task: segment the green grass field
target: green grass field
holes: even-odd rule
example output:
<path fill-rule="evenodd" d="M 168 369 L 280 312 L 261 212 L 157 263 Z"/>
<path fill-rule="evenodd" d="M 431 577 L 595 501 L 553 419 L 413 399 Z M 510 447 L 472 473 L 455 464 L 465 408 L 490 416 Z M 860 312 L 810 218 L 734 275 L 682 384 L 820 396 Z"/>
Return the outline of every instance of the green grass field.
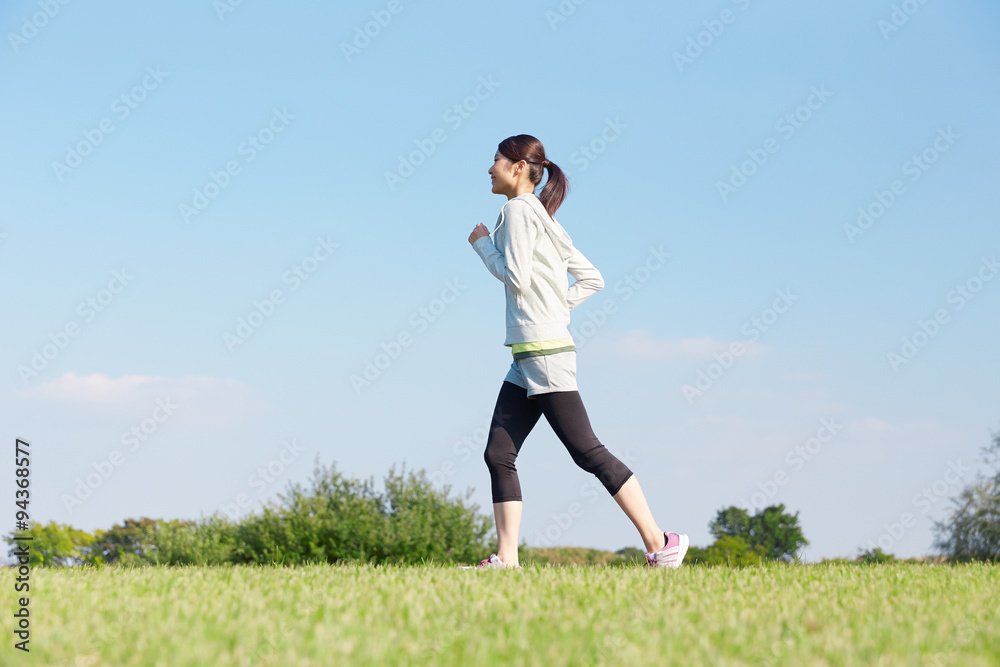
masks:
<path fill-rule="evenodd" d="M 523 571 L 464 571 L 452 566 L 378 567 L 365 566 L 91 569 L 33 569 L 31 655 L 14 650 L 12 636 L 13 570 L 0 573 L 4 594 L 2 665 L 464 665 L 1000 665 L 1000 565 L 936 565 L 905 563 L 874 566 L 831 564 L 790 566 L 775 564 L 745 569 L 686 567 L 676 570 L 650 570 L 644 567 L 552 566 L 522 556 Z"/>

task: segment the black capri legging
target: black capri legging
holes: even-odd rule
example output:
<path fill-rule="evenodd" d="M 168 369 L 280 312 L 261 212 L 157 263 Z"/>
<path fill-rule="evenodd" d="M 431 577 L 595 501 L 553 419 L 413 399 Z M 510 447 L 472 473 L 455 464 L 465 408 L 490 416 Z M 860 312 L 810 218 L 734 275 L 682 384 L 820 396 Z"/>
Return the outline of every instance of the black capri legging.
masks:
<path fill-rule="evenodd" d="M 526 389 L 505 380 L 502 384 L 492 419 L 484 457 L 491 476 L 492 502 L 521 501 L 522 497 L 515 466 L 515 460 L 526 438 L 542 414 L 571 455 L 574 462 L 582 469 L 595 475 L 613 497 L 633 473 L 627 466 L 602 445 L 593 431 L 578 391 L 565 391 L 536 394 L 529 400 Z"/>

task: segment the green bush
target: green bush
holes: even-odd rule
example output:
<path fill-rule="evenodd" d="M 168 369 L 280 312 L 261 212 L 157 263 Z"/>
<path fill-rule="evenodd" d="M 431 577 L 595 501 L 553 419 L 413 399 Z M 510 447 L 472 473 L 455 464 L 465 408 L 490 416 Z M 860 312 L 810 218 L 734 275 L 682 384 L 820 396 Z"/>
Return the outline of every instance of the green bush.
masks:
<path fill-rule="evenodd" d="M 857 562 L 865 564 L 877 564 L 892 563 L 897 561 L 897 558 L 892 554 L 885 553 L 879 548 L 864 550 L 858 557 Z"/>
<path fill-rule="evenodd" d="M 472 492 L 471 488 L 464 498 L 449 498 L 449 485 L 440 490 L 433 488 L 424 471 L 397 474 L 394 466 L 385 478 L 385 493 L 376 492 L 373 482 L 347 478 L 332 466 L 321 466 L 318 457 L 309 485 L 290 484 L 286 493 L 267 503 L 260 514 L 250 514 L 237 523 L 218 513 L 198 521 L 131 518 L 93 535 L 53 522 L 46 526 L 34 524 L 24 533 L 31 536 L 30 565 L 140 566 L 145 565 L 214 565 L 240 563 L 294 565 L 312 563 L 367 562 L 372 564 L 473 563 L 498 549 L 491 516 L 478 515 L 478 506 L 465 504 Z M 17 545 L 12 534 L 5 536 L 12 556 Z"/>
<path fill-rule="evenodd" d="M 741 537 L 729 535 L 722 535 L 716 539 L 714 543 L 707 548 L 689 547 L 685 560 L 686 564 L 711 566 L 722 565 L 737 567 L 757 565 L 768 559 L 768 553 L 764 546 L 760 545 L 751 546 Z"/>
<path fill-rule="evenodd" d="M 200 521 L 177 520 L 159 521 L 147 529 L 145 537 L 149 545 L 144 560 L 155 565 L 218 565 L 229 562 L 236 544 L 238 526 L 219 514 Z"/>
<path fill-rule="evenodd" d="M 747 567 L 765 562 L 798 562 L 797 549 L 808 544 L 798 524 L 798 514 L 786 514 L 783 503 L 760 509 L 753 515 L 735 505 L 721 509 L 709 524 L 709 529 L 716 541 L 704 548 L 690 545 L 684 562 L 693 565 Z"/>
<path fill-rule="evenodd" d="M 821 565 L 848 565 L 856 563 L 857 561 L 844 557 L 835 557 L 831 558 L 822 558 L 819 563 Z"/>
<path fill-rule="evenodd" d="M 752 516 L 746 511 L 733 505 L 718 511 L 716 518 L 709 525 L 710 533 L 718 540 L 727 536 L 740 538 L 752 547 L 763 547 L 764 558 L 797 563 L 799 559 L 797 553 L 799 548 L 809 544 L 798 524 L 798 513 L 786 514 L 784 504 L 779 504 L 760 509 Z"/>
<path fill-rule="evenodd" d="M 620 557 L 618 559 L 608 562 L 606 567 L 631 567 L 646 566 L 648 565 L 644 550 L 634 547 L 625 547 L 614 552 Z"/>
<path fill-rule="evenodd" d="M 232 556 L 235 563 L 250 563 L 300 564 L 310 562 L 324 562 L 359 561 L 376 563 L 383 561 L 388 533 L 382 498 L 375 490 L 372 482 L 347 479 L 332 467 L 320 466 L 317 461 L 309 489 L 297 483 L 291 485 L 287 494 L 278 496 L 279 500 L 269 502 L 261 515 L 250 515 L 239 525 L 237 545 Z"/>
<path fill-rule="evenodd" d="M 423 470 L 405 477 L 402 473 L 396 476 L 394 466 L 385 480 L 388 537 L 384 555 L 387 562 L 411 564 L 426 561 L 433 561 L 451 563 L 480 559 L 489 545 L 483 541 L 493 525 L 492 518 L 477 515 L 478 505 L 466 506 L 462 500 L 448 500 L 450 487 L 446 485 L 443 491 L 435 490 Z M 468 500 L 472 493 L 470 488 L 463 500 Z"/>
<path fill-rule="evenodd" d="M 156 526 L 158 520 L 143 517 L 139 519 L 129 518 L 107 530 L 98 529 L 86 559 L 86 564 L 99 565 L 119 563 L 133 565 L 146 561 L 146 555 L 150 548 L 149 532 Z"/>
<path fill-rule="evenodd" d="M 385 479 L 385 494 L 377 493 L 372 482 L 348 479 L 331 467 L 322 466 L 317 462 L 309 489 L 294 483 L 278 503 L 269 503 L 261 516 L 251 515 L 241 524 L 232 558 L 234 562 L 297 564 L 309 562 L 356 562 L 408 564 L 424 562 L 470 562 L 481 558 L 496 541 L 487 542 L 485 538 L 492 525 L 492 518 L 477 515 L 477 505 L 466 506 L 462 499 L 448 499 L 448 485 L 441 491 L 434 489 L 423 471 L 396 474 L 394 466 Z"/>
<path fill-rule="evenodd" d="M 28 530 L 12 532 L 4 536 L 9 548 L 8 556 L 14 557 L 21 546 L 26 545 L 28 549 L 28 565 L 32 567 L 43 566 L 70 566 L 82 564 L 87 557 L 95 538 L 89 533 L 74 528 L 70 525 L 50 521 L 48 524 L 30 523 Z M 28 537 L 32 540 L 16 541 L 14 536 Z"/>

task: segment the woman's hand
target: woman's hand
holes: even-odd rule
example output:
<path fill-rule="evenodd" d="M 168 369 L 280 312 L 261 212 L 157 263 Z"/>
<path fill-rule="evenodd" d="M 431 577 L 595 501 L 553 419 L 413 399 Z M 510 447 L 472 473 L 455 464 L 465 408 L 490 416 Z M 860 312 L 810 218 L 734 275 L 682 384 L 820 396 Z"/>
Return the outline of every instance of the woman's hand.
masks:
<path fill-rule="evenodd" d="M 470 244 L 474 244 L 479 238 L 486 237 L 490 236 L 488 229 L 484 224 L 480 223 L 474 229 L 470 235 L 468 240 Z"/>

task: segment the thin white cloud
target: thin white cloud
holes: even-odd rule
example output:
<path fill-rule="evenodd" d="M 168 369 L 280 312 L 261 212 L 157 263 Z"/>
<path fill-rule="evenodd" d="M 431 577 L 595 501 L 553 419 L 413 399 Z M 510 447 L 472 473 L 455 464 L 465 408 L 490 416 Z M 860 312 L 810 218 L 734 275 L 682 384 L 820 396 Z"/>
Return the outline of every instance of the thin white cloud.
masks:
<path fill-rule="evenodd" d="M 82 376 L 72 372 L 68 372 L 60 377 L 37 383 L 18 392 L 21 397 L 39 400 L 59 400 L 106 404 L 111 405 L 132 403 L 138 390 L 164 380 L 162 376 L 150 376 L 130 375 L 114 378 L 102 373 L 96 373 Z"/>
<path fill-rule="evenodd" d="M 176 405 L 179 418 L 183 421 L 190 419 L 205 426 L 230 424 L 260 416 L 271 411 L 271 406 L 257 397 L 255 388 L 235 379 L 206 376 L 185 376 L 179 377 L 132 375 L 113 377 L 103 373 L 80 375 L 74 372 L 68 372 L 60 376 L 8 394 L 0 402 L 9 405 L 31 405 L 51 412 L 54 416 L 82 412 L 115 413 L 127 419 L 149 411 L 162 400 Z"/>

